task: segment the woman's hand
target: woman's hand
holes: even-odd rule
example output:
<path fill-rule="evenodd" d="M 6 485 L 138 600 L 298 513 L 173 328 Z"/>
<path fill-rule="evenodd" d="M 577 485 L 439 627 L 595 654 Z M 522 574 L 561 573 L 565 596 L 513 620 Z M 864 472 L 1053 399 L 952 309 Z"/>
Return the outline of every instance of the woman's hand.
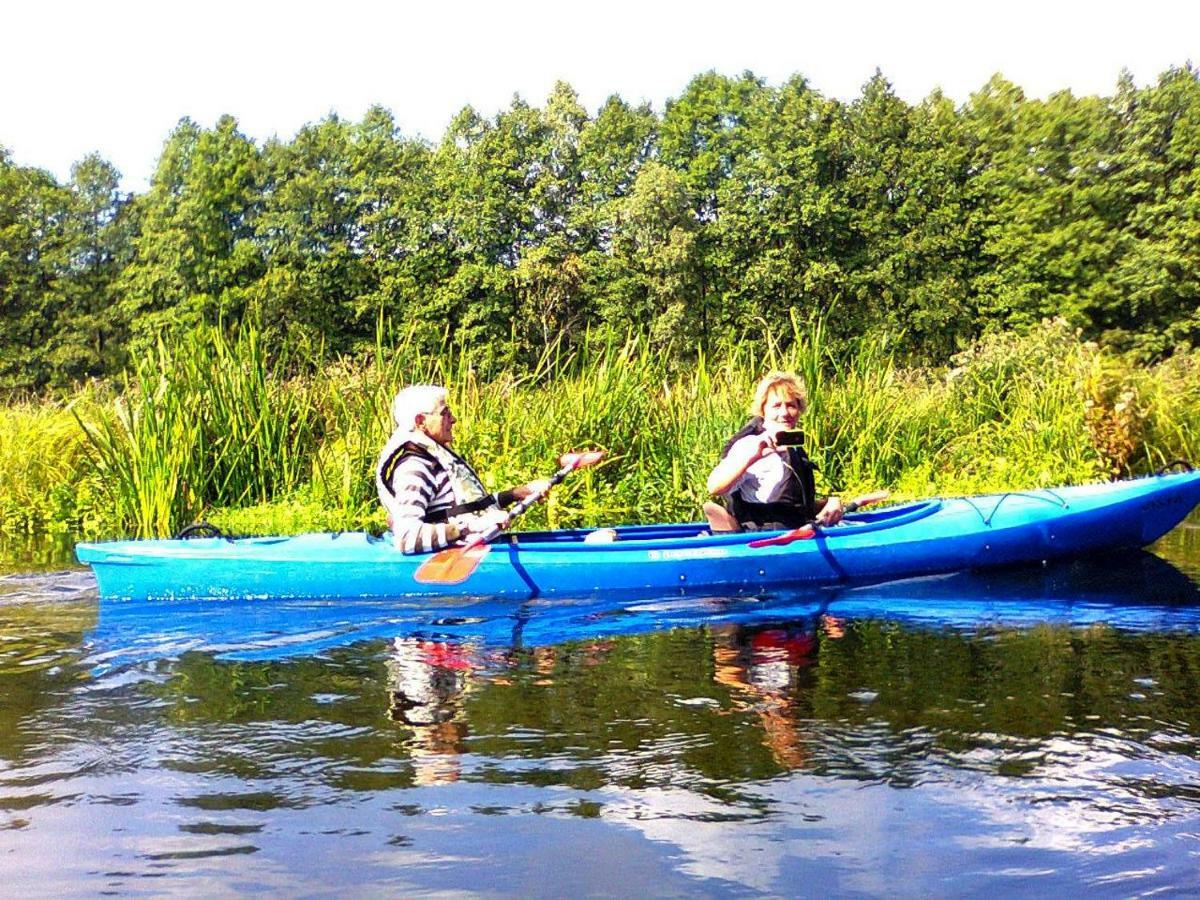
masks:
<path fill-rule="evenodd" d="M 709 475 L 706 485 L 709 492 L 715 495 L 724 495 L 750 467 L 760 460 L 778 453 L 785 453 L 787 449 L 778 447 L 773 436 L 765 433 L 742 438 L 718 464 Z"/>
<path fill-rule="evenodd" d="M 828 526 L 835 525 L 843 519 L 845 512 L 842 501 L 837 496 L 830 496 L 822 508 L 818 513 L 815 520 L 817 525 Z"/>
<path fill-rule="evenodd" d="M 786 448 L 780 447 L 776 442 L 774 435 L 766 432 L 757 437 L 756 442 L 750 442 L 748 449 L 749 455 L 749 465 L 773 455 L 786 453 Z"/>
<path fill-rule="evenodd" d="M 752 462 L 757 462 L 775 454 L 782 456 L 787 453 L 787 448 L 776 443 L 774 434 L 768 432 L 763 434 L 762 438 L 758 444 L 758 451 L 756 455 L 751 457 Z"/>

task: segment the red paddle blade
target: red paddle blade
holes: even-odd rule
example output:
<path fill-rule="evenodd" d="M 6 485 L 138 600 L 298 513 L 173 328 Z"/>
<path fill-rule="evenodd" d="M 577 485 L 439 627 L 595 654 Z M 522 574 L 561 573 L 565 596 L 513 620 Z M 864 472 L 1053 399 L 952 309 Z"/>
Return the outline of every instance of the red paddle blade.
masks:
<path fill-rule="evenodd" d="M 872 504 L 884 501 L 890 497 L 890 492 L 886 490 L 883 490 L 861 496 L 855 499 L 850 505 L 855 509 Z"/>
<path fill-rule="evenodd" d="M 783 546 L 799 540 L 807 540 L 816 537 L 817 532 L 815 524 L 811 523 L 783 534 L 768 538 L 759 539 L 749 542 L 748 547 L 757 548 L 771 546 Z M 858 497 L 845 505 L 845 512 L 852 512 L 862 507 L 888 499 L 891 493 L 886 490 L 882 490 Z"/>
<path fill-rule="evenodd" d="M 491 544 L 481 544 L 469 547 L 453 547 L 437 552 L 423 562 L 414 573 L 414 580 L 423 584 L 442 584 L 449 585 L 460 584 L 470 577 L 491 548 Z"/>
<path fill-rule="evenodd" d="M 600 461 L 604 455 L 604 451 L 597 450 L 564 453 L 559 459 L 560 466 L 574 469 L 585 468 L 594 465 Z"/>
<path fill-rule="evenodd" d="M 751 548 L 757 548 L 771 546 L 783 546 L 799 540 L 807 540 L 816 537 L 816 531 L 814 526 L 810 524 L 776 536 L 754 540 L 747 545 Z"/>

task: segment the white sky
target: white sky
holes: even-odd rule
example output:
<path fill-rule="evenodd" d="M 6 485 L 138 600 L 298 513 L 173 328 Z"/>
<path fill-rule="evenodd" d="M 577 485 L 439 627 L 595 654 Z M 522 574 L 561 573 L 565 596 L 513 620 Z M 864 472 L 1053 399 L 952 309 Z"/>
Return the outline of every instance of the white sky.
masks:
<path fill-rule="evenodd" d="M 390 109 L 405 135 L 438 139 L 453 115 L 468 103 L 488 116 L 507 106 L 515 93 L 540 106 L 556 79 L 569 81 L 591 113 L 613 92 L 634 103 L 648 99 L 659 112 L 665 99 L 679 95 L 693 75 L 711 69 L 734 76 L 747 68 L 774 85 L 799 72 L 824 94 L 851 100 L 878 66 L 904 99 L 916 103 L 938 85 L 960 103 L 997 71 L 1037 97 L 1068 87 L 1077 94 L 1112 94 L 1121 68 L 1128 68 L 1139 85 L 1150 83 L 1168 66 L 1200 61 L 1200 0 L 1144 0 L 1140 3 L 1066 0 L 888 0 L 792 0 L 691 0 L 687 2 L 534 0 L 504 2 L 241 0 L 183 3 L 176 0 L 17 0 L 0 13 L 0 142 L 19 164 L 43 167 L 65 181 L 72 163 L 94 150 L 122 170 L 127 190 L 144 190 L 166 137 L 183 115 L 209 127 L 223 112 L 236 116 L 244 133 L 261 140 L 274 135 L 289 139 L 299 127 L 333 112 L 355 121 L 375 102 Z"/>

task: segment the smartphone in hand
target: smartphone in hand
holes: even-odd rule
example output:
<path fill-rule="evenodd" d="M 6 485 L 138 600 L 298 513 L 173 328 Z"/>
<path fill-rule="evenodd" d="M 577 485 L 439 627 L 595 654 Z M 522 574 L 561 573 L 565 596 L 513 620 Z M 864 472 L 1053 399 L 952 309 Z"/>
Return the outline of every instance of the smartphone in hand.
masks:
<path fill-rule="evenodd" d="M 804 442 L 804 432 L 798 429 L 782 431 L 776 434 L 775 441 L 778 446 L 801 446 Z"/>

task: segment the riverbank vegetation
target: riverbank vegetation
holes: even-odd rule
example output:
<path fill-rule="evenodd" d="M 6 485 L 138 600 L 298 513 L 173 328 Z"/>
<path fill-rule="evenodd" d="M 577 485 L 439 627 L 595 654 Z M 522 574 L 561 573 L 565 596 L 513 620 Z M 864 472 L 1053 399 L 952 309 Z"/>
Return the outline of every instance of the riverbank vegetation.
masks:
<path fill-rule="evenodd" d="M 813 393 L 806 427 L 825 488 L 851 493 L 888 487 L 900 496 L 1039 486 L 1150 471 L 1176 457 L 1195 459 L 1200 416 L 1200 72 L 1188 64 L 1143 87 L 1122 75 L 1112 96 L 1031 98 L 997 75 L 959 107 L 937 93 L 911 106 L 877 73 L 851 103 L 825 97 L 799 75 L 775 87 L 752 75 L 701 74 L 660 111 L 611 98 L 592 116 L 564 83 L 538 108 L 518 99 L 491 119 L 465 108 L 436 143 L 404 137 L 387 110 L 371 109 L 359 123 L 331 117 L 284 139 L 255 143 L 227 116 L 208 129 L 184 119 L 168 138 L 147 192 L 122 193 L 119 173 L 97 156 L 80 161 L 67 185 L 0 152 L 0 446 L 0 527 L 10 531 L 54 526 L 92 534 L 167 534 L 203 515 L 238 533 L 382 526 L 370 470 L 388 429 L 386 402 L 397 385 L 429 380 L 450 384 L 460 417 L 459 442 L 492 487 L 548 475 L 563 449 L 600 445 L 611 452 L 602 469 L 578 475 L 528 516 L 528 526 L 696 518 L 705 476 L 722 442 L 739 424 L 754 381 L 770 367 L 800 370 Z"/>
<path fill-rule="evenodd" d="M 269 357 L 258 332 L 204 329 L 143 359 L 123 385 L 92 383 L 65 401 L 18 402 L 0 410 L 0 514 L 5 530 L 64 528 L 90 534 L 164 535 L 202 517 L 236 533 L 383 528 L 371 470 L 390 427 L 387 406 L 396 386 L 416 382 L 446 382 L 459 420 L 455 441 L 492 489 L 548 475 L 565 449 L 598 446 L 610 451 L 606 462 L 564 484 L 523 522 L 526 527 L 696 519 L 704 497 L 704 481 L 724 440 L 743 423 L 754 382 L 768 368 L 794 369 L 804 375 L 813 401 L 804 423 L 824 487 L 851 494 L 887 487 L 900 497 L 1034 487 L 1150 472 L 1177 458 L 1200 459 L 1200 354 L 1177 354 L 1153 367 L 1136 367 L 1082 339 L 1066 321 L 1043 322 L 1021 337 L 1008 332 L 985 339 L 938 367 L 905 367 L 889 339 L 870 336 L 834 352 L 820 324 L 711 353 L 695 352 L 685 365 L 645 334 L 570 348 L 553 342 L 526 373 L 484 376 L 471 349 L 427 356 L 411 334 L 380 341 L 369 355 L 337 357 L 315 370 L 295 366 L 287 353 Z"/>

